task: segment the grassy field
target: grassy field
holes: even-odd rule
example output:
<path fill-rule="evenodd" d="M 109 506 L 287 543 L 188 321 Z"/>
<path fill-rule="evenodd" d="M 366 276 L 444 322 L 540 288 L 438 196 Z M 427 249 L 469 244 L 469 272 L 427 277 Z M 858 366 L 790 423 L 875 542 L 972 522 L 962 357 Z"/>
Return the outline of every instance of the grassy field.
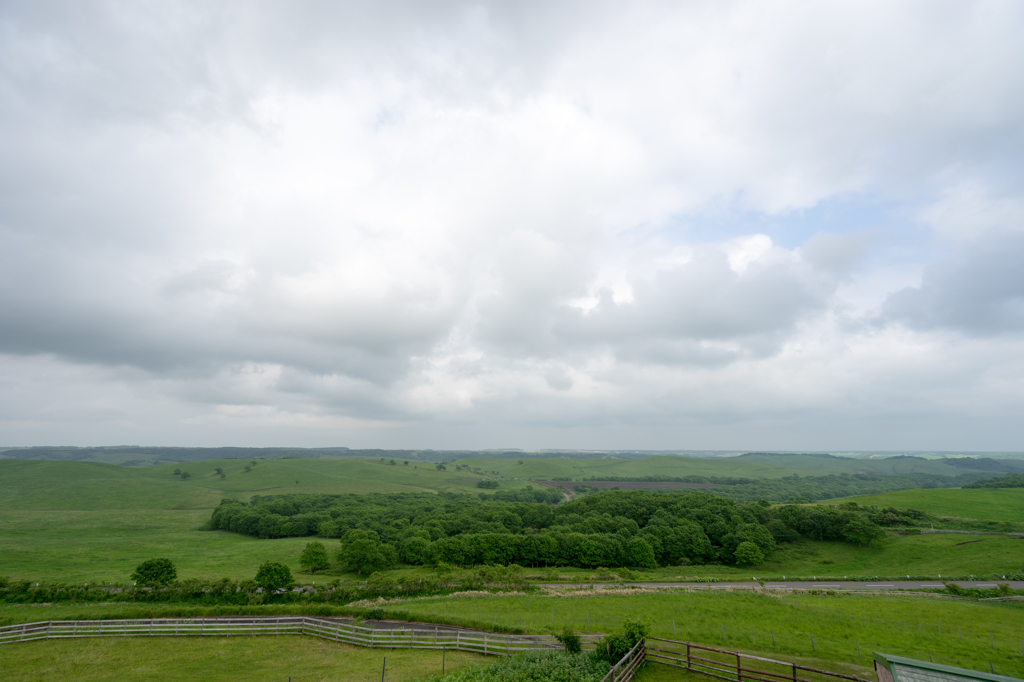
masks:
<path fill-rule="evenodd" d="M 278 637 L 241 637 L 225 638 L 182 637 L 178 638 L 86 639 L 41 641 L 3 646 L 0 659 L 6 679 L 29 680 L 132 681 L 201 680 L 283 682 L 290 677 L 296 682 L 373 682 L 380 680 L 383 657 L 387 657 L 386 679 L 390 681 L 411 680 L 441 669 L 441 651 L 370 649 L 339 644 L 311 637 L 296 636 Z M 490 662 L 492 658 L 461 652 L 446 652 L 445 667 L 448 671 Z"/>
<path fill-rule="evenodd" d="M 1024 517 L 1024 489 L 1020 488 L 1014 489 L 917 489 L 830 500 L 832 504 L 847 502 L 882 507 L 913 508 L 938 516 L 947 516 L 994 521 L 1020 522 Z"/>
<path fill-rule="evenodd" d="M 1024 671 L 1020 640 L 1024 637 L 1024 610 L 1019 603 L 982 603 L 940 598 L 838 594 L 833 596 L 775 593 L 658 591 L 644 594 L 579 594 L 563 597 L 527 596 L 447 597 L 405 601 L 384 607 L 404 611 L 428 621 L 432 615 L 456 613 L 468 618 L 524 627 L 537 631 L 553 631 L 569 625 L 580 631 L 606 632 L 617 628 L 626 615 L 641 615 L 651 619 L 653 636 L 674 638 L 775 655 L 807 656 L 849 664 L 865 662 L 873 650 L 928 660 L 929 652 L 936 662 L 988 671 L 990 661 L 1000 674 L 1020 676 Z M 857 642 L 865 659 L 857 656 Z"/>
<path fill-rule="evenodd" d="M 990 663 L 998 674 L 1020 677 L 1024 672 L 1024 658 L 1020 648 L 1024 633 L 1024 609 L 1019 602 L 981 602 L 915 595 L 808 594 L 732 591 L 633 591 L 619 593 L 580 591 L 558 596 L 520 595 L 456 596 L 394 601 L 383 606 L 392 617 L 404 614 L 423 623 L 441 617 L 522 627 L 534 632 L 554 632 L 568 625 L 579 631 L 604 633 L 617 629 L 625 617 L 638 615 L 650 619 L 653 636 L 698 642 L 841 671 L 869 673 L 871 651 L 901 655 L 965 668 L 988 671 Z M 84 644 L 58 660 L 69 672 L 63 679 L 109 679 L 77 676 L 73 661 L 94 660 L 98 668 L 108 656 L 113 667 L 137 644 L 147 647 L 141 656 L 140 671 L 124 670 L 119 679 L 146 679 L 146 664 L 165 655 L 159 652 L 197 643 L 201 650 L 178 649 L 179 653 L 211 661 L 211 678 L 234 679 L 252 671 L 246 658 L 257 657 L 241 638 L 209 640 L 194 639 L 164 640 L 165 646 L 150 640 L 99 640 L 107 650 Z M 333 677 L 332 644 L 293 637 L 278 639 L 267 637 L 251 640 L 254 646 L 272 650 L 263 679 L 311 673 L 311 679 L 360 679 L 361 670 L 377 671 L 382 651 L 343 648 L 345 662 L 353 664 L 348 677 Z M 0 605 L 0 623 L 79 618 L 185 615 L 212 615 L 222 609 L 196 609 L 186 614 L 173 605 Z M 45 654 L 31 654 L 32 646 L 43 651 L 44 643 L 4 647 L 0 654 L 7 669 L 29 670 L 45 661 Z M 168 679 L 185 679 L 198 670 L 167 660 Z M 655 667 L 640 679 L 661 680 L 668 673 Z M 292 612 L 294 607 L 257 607 L 261 613 Z"/>
<path fill-rule="evenodd" d="M 740 458 L 712 459 L 697 459 L 668 456 L 657 456 L 641 460 L 549 458 L 520 460 L 512 459 L 484 458 L 461 459 L 456 462 L 489 471 L 498 471 L 502 477 L 524 479 L 530 478 L 543 480 L 557 477 L 578 479 L 586 477 L 605 476 L 640 477 L 658 475 L 673 476 L 699 475 L 704 476 L 739 476 L 755 478 L 778 478 L 795 474 L 809 475 L 808 470 L 761 462 L 747 462 Z"/>
<path fill-rule="evenodd" d="M 193 475 L 187 481 L 171 474 L 176 465 L 137 468 L 91 463 L 0 460 L 0 576 L 47 581 L 125 581 L 139 561 L 161 555 L 174 560 L 181 577 L 250 579 L 263 560 L 282 561 L 299 574 L 298 556 L 309 537 L 267 541 L 220 531 L 198 531 L 222 498 L 291 492 L 412 492 L 435 491 L 474 492 L 479 475 L 415 464 L 392 466 L 369 460 L 262 460 L 246 474 L 247 460 L 210 460 L 179 465 Z M 964 546 L 961 535 L 894 536 L 870 549 L 842 543 L 799 542 L 780 546 L 763 567 L 748 571 L 725 566 L 669 567 L 643 574 L 653 580 L 702 577 L 745 578 L 755 574 L 828 575 L 927 575 L 1013 572 L 1024 568 L 1024 541 L 990 535 Z M 1024 518 L 1024 490 L 915 490 L 853 499 L 865 504 L 910 506 L 936 512 L 957 511 L 959 516 Z M 678 463 L 722 469 L 723 461 L 658 457 L 647 460 L 523 460 L 483 460 L 467 462 L 481 468 L 506 467 L 506 475 L 518 474 L 519 481 L 504 481 L 503 487 L 526 485 L 524 468 L 548 469 L 579 466 L 633 468 L 632 474 L 661 473 Z M 558 575 L 587 578 L 592 571 L 559 568 Z M 221 480 L 214 469 L 222 467 L 228 477 Z M 332 552 L 337 541 L 325 542 Z"/>
<path fill-rule="evenodd" d="M 390 465 L 370 460 L 325 460 L 283 459 L 259 461 L 248 474 L 244 469 L 250 460 L 212 460 L 176 465 L 136 468 L 94 463 L 0 460 L 0 575 L 26 579 L 54 581 L 125 581 L 142 559 L 163 556 L 174 560 L 181 577 L 252 578 L 259 564 L 267 560 L 282 561 L 298 572 L 298 556 L 309 537 L 265 541 L 226 532 L 198 530 L 223 498 L 249 499 L 253 494 L 407 492 L 477 492 L 478 475 L 414 463 Z M 191 473 L 187 481 L 172 474 L 176 467 Z M 505 489 L 528 484 L 524 482 L 505 482 Z M 214 469 L 222 467 L 227 475 L 222 481 Z M 333 549 L 336 541 L 326 542 Z"/>

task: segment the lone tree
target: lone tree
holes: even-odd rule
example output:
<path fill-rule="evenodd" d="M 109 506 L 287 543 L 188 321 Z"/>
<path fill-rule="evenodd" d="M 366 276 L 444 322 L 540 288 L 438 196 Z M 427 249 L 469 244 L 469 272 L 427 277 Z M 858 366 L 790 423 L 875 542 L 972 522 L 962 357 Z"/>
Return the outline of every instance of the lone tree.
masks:
<path fill-rule="evenodd" d="M 300 565 L 312 573 L 319 569 L 325 569 L 330 567 L 330 563 L 327 551 L 324 545 L 319 542 L 311 542 L 306 544 L 300 558 Z"/>
<path fill-rule="evenodd" d="M 285 565 L 281 563 L 268 561 L 263 563 L 259 568 L 255 577 L 255 582 L 267 592 L 272 592 L 289 586 L 294 582 L 289 568 Z"/>
<path fill-rule="evenodd" d="M 741 566 L 760 566 L 764 560 L 764 554 L 758 545 L 749 541 L 744 541 L 739 544 L 735 551 L 736 563 Z"/>
<path fill-rule="evenodd" d="M 130 577 L 134 580 L 143 585 L 152 586 L 162 586 L 168 584 L 177 578 L 176 568 L 171 560 L 164 558 L 153 559 L 147 560 L 138 565 L 134 572 Z"/>

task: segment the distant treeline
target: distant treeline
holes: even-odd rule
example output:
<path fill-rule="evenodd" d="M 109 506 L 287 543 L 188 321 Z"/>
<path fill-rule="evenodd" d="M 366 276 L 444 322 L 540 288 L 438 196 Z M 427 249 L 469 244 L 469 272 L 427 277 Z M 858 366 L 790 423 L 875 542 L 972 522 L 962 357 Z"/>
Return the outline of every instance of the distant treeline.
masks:
<path fill-rule="evenodd" d="M 615 482 L 675 482 L 717 484 L 726 487 L 713 489 L 712 494 L 723 496 L 738 502 L 765 500 L 772 502 L 785 502 L 790 501 L 804 503 L 852 496 L 867 495 L 899 490 L 924 488 L 928 489 L 964 487 L 987 476 L 983 473 L 974 472 L 951 476 L 919 473 L 897 474 L 833 474 L 821 476 L 803 476 L 795 475 L 774 479 L 755 479 L 747 478 L 691 475 L 682 477 L 674 477 L 659 475 L 640 477 L 595 476 L 577 479 L 559 478 L 549 479 L 556 481 L 578 480 L 584 482 L 604 481 Z"/>
<path fill-rule="evenodd" d="M 962 486 L 965 488 L 1024 488 L 1024 475 L 1020 474 L 1006 474 L 1006 475 L 969 484 Z"/>
<path fill-rule="evenodd" d="M 367 572 L 399 565 L 448 564 L 464 566 L 514 563 L 529 566 L 629 567 L 714 563 L 758 565 L 778 544 L 804 536 L 817 540 L 843 540 L 863 545 L 883 536 L 882 525 L 915 525 L 925 518 L 923 512 L 791 505 L 772 508 L 768 502 L 741 504 L 709 493 L 659 494 L 642 491 L 609 491 L 589 495 L 556 507 L 540 502 L 501 502 L 496 496 L 445 494 L 294 495 L 256 496 L 249 504 L 225 499 L 211 517 L 209 527 L 266 538 L 317 535 L 343 539 L 339 560 L 352 571 Z"/>
<path fill-rule="evenodd" d="M 379 458 L 408 459 L 432 463 L 453 461 L 457 459 L 478 458 L 520 459 L 557 457 L 566 458 L 599 458 L 606 455 L 602 453 L 567 451 L 546 451 L 542 453 L 526 453 L 518 451 L 414 450 L 352 449 L 346 447 L 320 448 L 275 448 L 228 447 L 210 448 L 130 446 L 79 447 L 66 446 L 40 446 L 2 450 L 2 457 L 17 459 L 58 460 L 86 460 L 114 455 L 136 454 L 161 462 L 186 462 L 215 459 L 339 458 Z M 616 452 L 615 457 L 621 459 L 642 459 L 653 455 L 652 453 L 630 452 Z M 137 464 L 148 460 L 133 460 L 130 464 Z"/>

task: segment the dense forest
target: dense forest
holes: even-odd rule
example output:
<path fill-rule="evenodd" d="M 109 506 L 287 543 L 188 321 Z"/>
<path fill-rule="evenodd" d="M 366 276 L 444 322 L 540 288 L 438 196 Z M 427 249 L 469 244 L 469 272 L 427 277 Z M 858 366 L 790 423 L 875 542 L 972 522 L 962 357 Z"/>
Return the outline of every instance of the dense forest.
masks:
<path fill-rule="evenodd" d="M 922 512 L 794 505 L 772 506 L 766 501 L 743 504 L 704 492 L 668 493 L 610 491 L 593 494 L 554 507 L 543 500 L 502 501 L 497 495 L 428 494 L 304 495 L 255 496 L 249 504 L 227 499 L 214 511 L 208 527 L 266 538 L 317 535 L 342 539 L 341 560 L 349 569 L 361 572 L 404 564 L 417 565 L 442 563 L 460 566 L 515 563 L 526 566 L 631 567 L 718 563 L 758 566 L 777 544 L 804 536 L 817 540 L 839 540 L 866 545 L 883 536 L 882 525 L 917 525 L 925 516 Z M 549 491 L 527 490 L 539 498 Z"/>

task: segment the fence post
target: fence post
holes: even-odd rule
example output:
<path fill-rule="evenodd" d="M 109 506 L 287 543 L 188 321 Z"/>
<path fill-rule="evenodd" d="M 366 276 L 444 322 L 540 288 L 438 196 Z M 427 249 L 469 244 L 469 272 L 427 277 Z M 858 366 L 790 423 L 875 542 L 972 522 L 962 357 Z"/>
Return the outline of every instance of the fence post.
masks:
<path fill-rule="evenodd" d="M 688 670 L 692 670 L 691 649 L 690 644 L 688 641 L 686 644 L 686 648 L 687 668 Z"/>
<path fill-rule="evenodd" d="M 742 670 L 741 657 L 738 651 L 736 654 L 737 678 L 738 682 L 742 682 Z"/>

